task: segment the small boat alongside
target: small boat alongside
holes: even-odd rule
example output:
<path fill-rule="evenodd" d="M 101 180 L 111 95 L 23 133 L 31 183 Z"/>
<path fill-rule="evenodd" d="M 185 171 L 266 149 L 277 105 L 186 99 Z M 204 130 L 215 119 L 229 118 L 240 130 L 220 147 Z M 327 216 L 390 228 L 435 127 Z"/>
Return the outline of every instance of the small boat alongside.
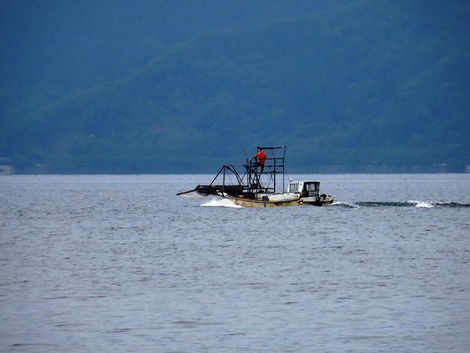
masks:
<path fill-rule="evenodd" d="M 334 201 L 331 195 L 320 192 L 320 181 L 312 180 L 298 181 L 294 182 L 290 180 L 286 183 L 285 172 L 285 158 L 287 146 L 257 146 L 258 153 L 252 158 L 248 159 L 244 165 L 238 165 L 224 164 L 210 183 L 206 185 L 197 185 L 195 189 L 176 193 L 181 195 L 195 192 L 204 196 L 218 196 L 232 201 L 236 204 L 245 207 L 259 208 L 270 207 L 302 206 L 303 205 L 324 206 L 331 205 Z"/>

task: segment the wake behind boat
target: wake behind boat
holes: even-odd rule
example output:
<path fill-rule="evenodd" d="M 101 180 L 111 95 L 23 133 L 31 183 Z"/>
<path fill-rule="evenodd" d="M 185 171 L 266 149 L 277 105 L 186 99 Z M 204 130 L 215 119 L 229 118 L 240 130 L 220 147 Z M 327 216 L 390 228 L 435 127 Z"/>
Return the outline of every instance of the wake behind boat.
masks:
<path fill-rule="evenodd" d="M 254 207 L 258 208 L 284 206 L 296 206 L 305 205 L 324 206 L 332 204 L 334 201 L 331 195 L 320 194 L 320 181 L 314 180 L 308 180 L 295 182 L 289 181 L 286 188 L 285 167 L 286 146 L 258 146 L 256 155 L 251 158 L 243 165 L 224 164 L 209 185 L 198 185 L 195 189 L 178 193 L 177 196 L 194 192 L 204 196 L 215 195 L 230 200 L 236 204 L 245 207 Z"/>

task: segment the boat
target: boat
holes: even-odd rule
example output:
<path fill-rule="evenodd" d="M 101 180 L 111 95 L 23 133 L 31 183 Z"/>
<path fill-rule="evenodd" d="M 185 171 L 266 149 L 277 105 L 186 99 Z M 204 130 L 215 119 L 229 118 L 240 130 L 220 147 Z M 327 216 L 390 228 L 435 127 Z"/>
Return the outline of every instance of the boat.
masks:
<path fill-rule="evenodd" d="M 286 183 L 285 166 L 285 159 L 287 146 L 257 146 L 258 155 L 263 150 L 266 154 L 266 161 L 255 158 L 246 158 L 246 164 L 240 165 L 224 164 L 210 183 L 205 185 L 197 185 L 195 189 L 176 193 L 182 195 L 195 192 L 203 196 L 218 196 L 232 201 L 239 206 L 254 208 L 298 206 L 308 205 L 319 206 L 331 205 L 334 201 L 331 195 L 320 192 L 320 181 L 316 180 L 293 181 L 289 179 Z"/>

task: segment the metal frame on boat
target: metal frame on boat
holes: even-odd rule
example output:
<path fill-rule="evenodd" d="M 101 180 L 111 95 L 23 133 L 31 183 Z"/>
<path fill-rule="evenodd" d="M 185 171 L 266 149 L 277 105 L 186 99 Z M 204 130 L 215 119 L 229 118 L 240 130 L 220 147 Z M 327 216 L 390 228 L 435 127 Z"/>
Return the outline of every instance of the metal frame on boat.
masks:
<path fill-rule="evenodd" d="M 306 205 L 325 206 L 333 203 L 332 195 L 320 194 L 320 182 L 313 180 L 294 182 L 290 181 L 286 189 L 285 166 L 286 146 L 257 146 L 258 152 L 264 150 L 267 156 L 264 167 L 254 158 L 247 159 L 246 164 L 240 165 L 224 164 L 210 183 L 206 185 L 198 185 L 195 189 L 178 193 L 180 195 L 195 192 L 203 196 L 214 195 L 228 199 L 243 207 L 269 207 Z M 242 174 L 239 170 L 243 170 Z"/>

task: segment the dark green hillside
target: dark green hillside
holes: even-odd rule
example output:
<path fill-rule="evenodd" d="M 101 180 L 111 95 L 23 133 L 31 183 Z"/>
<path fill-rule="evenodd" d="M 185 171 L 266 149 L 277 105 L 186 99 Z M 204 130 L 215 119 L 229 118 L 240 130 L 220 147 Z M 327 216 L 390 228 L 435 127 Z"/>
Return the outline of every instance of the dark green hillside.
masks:
<path fill-rule="evenodd" d="M 288 161 L 291 172 L 346 172 L 463 171 L 470 162 L 470 67 L 469 22 L 470 8 L 465 2 L 409 1 L 384 2 L 360 1 L 275 20 L 258 28 L 240 29 L 203 35 L 193 40 L 166 48 L 153 59 L 110 82 L 72 92 L 50 99 L 40 90 L 41 96 L 16 95 L 10 90 L 2 96 L 4 111 L 1 121 L 1 156 L 9 158 L 18 172 L 79 173 L 123 173 L 214 172 L 222 162 L 243 162 L 243 147 L 250 155 L 258 144 L 285 144 L 289 146 Z"/>

